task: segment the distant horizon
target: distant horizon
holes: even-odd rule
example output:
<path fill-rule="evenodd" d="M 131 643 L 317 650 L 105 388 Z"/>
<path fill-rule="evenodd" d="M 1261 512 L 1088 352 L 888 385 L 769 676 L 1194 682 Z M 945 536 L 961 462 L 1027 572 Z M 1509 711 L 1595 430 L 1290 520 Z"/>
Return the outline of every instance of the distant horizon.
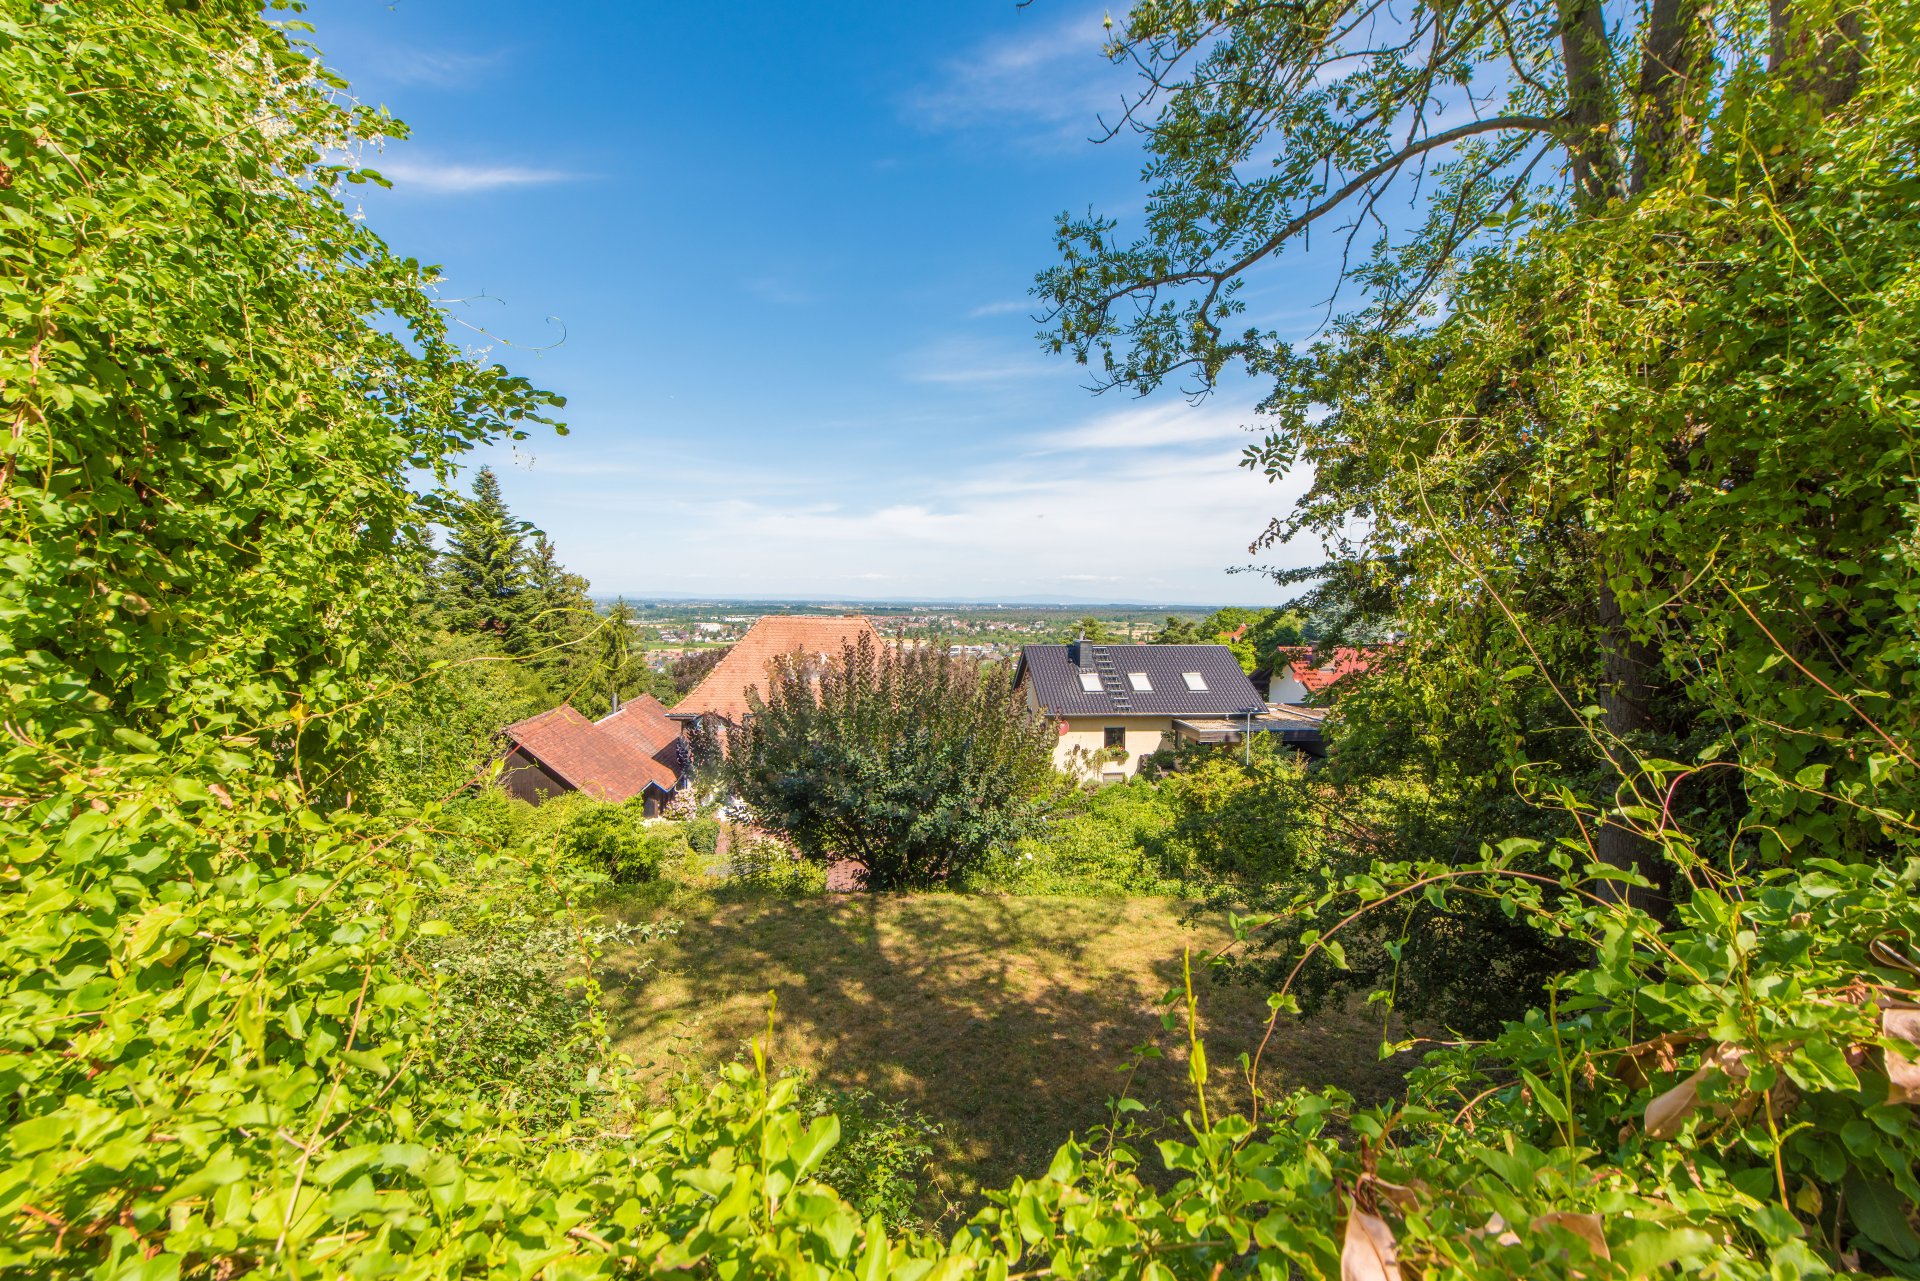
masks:
<path fill-rule="evenodd" d="M 670 602 L 677 604 L 746 605 L 782 605 L 909 606 L 920 608 L 943 606 L 978 608 L 1022 608 L 1172 610 L 1187 612 L 1211 612 L 1225 608 L 1269 609 L 1283 607 L 1287 602 L 1255 602 L 1235 601 L 1203 602 L 1098 600 L 1089 598 L 955 597 L 855 597 L 829 594 L 813 595 L 774 595 L 744 594 L 727 596 L 670 592 L 593 592 L 589 596 L 599 605 L 621 600 L 631 603 Z"/>
<path fill-rule="evenodd" d="M 1250 551 L 1312 484 L 1307 467 L 1273 478 L 1242 458 L 1274 425 L 1258 413 L 1272 380 L 1224 370 L 1209 396 L 1178 380 L 1145 397 L 1091 395 L 1088 368 L 1045 348 L 1034 275 L 1056 262 L 1055 216 L 1089 204 L 1137 222 L 1143 153 L 1130 133 L 1096 147 L 1100 119 L 1140 86 L 1133 71 L 1106 58 L 1107 5 L 1086 0 L 958 6 L 856 6 L 826 22 L 802 7 L 751 0 L 661 23 L 639 8 L 560 12 L 538 24 L 506 0 L 411 0 L 405 5 L 324 2 L 307 11 L 327 63 L 350 79 L 356 99 L 407 121 L 408 135 L 360 158 L 393 182 L 350 189 L 361 213 L 397 252 L 437 265 L 454 340 L 567 399 L 565 437 L 540 430 L 478 447 L 464 463 L 495 468 L 513 514 L 547 532 L 563 565 L 610 592 L 644 578 L 673 596 L 790 599 L 822 596 L 1067 603 L 1109 596 L 1151 602 L 1264 592 L 1234 571 L 1256 557 L 1290 570 L 1327 558 L 1317 538 Z M 1332 243 L 1236 295 L 1246 323 L 1302 343 L 1322 331 L 1342 260 Z M 631 74 L 632 48 L 648 48 L 648 75 Z"/>

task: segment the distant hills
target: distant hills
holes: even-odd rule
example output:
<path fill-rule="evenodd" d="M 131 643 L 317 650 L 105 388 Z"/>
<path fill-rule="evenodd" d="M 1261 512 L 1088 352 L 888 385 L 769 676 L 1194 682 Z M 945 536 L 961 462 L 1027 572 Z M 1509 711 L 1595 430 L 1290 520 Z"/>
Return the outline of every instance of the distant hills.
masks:
<path fill-rule="evenodd" d="M 606 604 L 622 597 L 633 605 L 657 604 L 766 607 L 775 606 L 821 610 L 898 612 L 903 609 L 923 609 L 932 607 L 979 608 L 1065 609 L 1168 610 L 1205 613 L 1233 604 L 1268 609 L 1274 602 L 1224 602 L 1208 604 L 1143 601 L 1126 602 L 1086 597 L 1065 596 L 1049 598 L 1032 596 L 988 597 L 904 597 L 880 598 L 743 596 L 714 596 L 680 593 L 594 593 L 595 602 Z"/>

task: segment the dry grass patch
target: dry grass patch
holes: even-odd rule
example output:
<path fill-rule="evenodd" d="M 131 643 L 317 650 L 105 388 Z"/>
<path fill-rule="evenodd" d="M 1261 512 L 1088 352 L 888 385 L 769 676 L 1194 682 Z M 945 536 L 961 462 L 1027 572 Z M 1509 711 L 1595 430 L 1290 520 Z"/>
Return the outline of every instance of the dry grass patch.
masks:
<path fill-rule="evenodd" d="M 654 967 L 640 971 L 638 955 L 609 957 L 607 990 L 624 1051 L 666 1074 L 686 1067 L 698 1072 L 739 1055 L 746 1040 L 766 1028 L 768 991 L 778 994 L 774 1060 L 834 1087 L 861 1087 L 905 1100 L 945 1126 L 939 1178 L 949 1199 L 969 1203 L 980 1189 L 1043 1171 L 1061 1140 L 1102 1123 L 1131 1049 L 1151 1041 L 1166 1057 L 1145 1062 L 1131 1090 L 1163 1125 L 1191 1106 L 1184 1037 L 1163 1032 L 1161 997 L 1180 984 L 1183 951 L 1203 957 L 1228 940 L 1222 923 L 1183 923 L 1184 903 L 1150 899 L 1113 900 L 923 894 L 836 896 L 709 905 L 674 938 L 647 946 Z M 1399 1085 L 1399 1068 L 1376 1057 L 1382 1029 L 1377 1015 L 1356 1010 L 1327 1015 L 1306 1025 L 1284 1019 L 1263 1062 L 1263 1089 L 1330 1083 L 1374 1099 Z M 1199 966 L 1195 978 L 1213 1079 L 1213 1107 L 1245 1105 L 1246 1089 L 1234 1066 L 1239 1052 L 1253 1050 L 1268 1021 L 1263 992 L 1213 983 Z"/>

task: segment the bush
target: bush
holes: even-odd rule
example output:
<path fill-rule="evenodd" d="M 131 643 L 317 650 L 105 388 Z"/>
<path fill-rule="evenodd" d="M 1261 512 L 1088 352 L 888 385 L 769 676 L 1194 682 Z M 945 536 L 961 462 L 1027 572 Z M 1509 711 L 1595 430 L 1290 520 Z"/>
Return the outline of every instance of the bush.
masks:
<path fill-rule="evenodd" d="M 786 836 L 811 860 L 855 859 L 865 866 L 870 889 L 938 886 L 1027 831 L 1039 796 L 1051 781 L 1053 733 L 1013 689 L 1009 672 L 949 656 L 943 648 L 879 648 L 864 639 L 825 663 L 788 662 L 775 668 L 765 702 L 754 697 L 746 723 L 731 736 L 726 777 L 759 824 Z"/>
<path fill-rule="evenodd" d="M 456 815 L 435 862 L 447 876 L 422 899 L 420 914 L 446 930 L 421 942 L 418 955 L 438 984 L 435 996 L 441 1014 L 433 1026 L 426 1071 L 439 1078 L 485 1088 L 539 1126 L 553 1128 L 607 1101 L 595 1082 L 604 1065 L 595 989 L 568 981 L 586 962 L 610 946 L 647 941 L 677 932 L 677 923 L 611 923 L 575 918 L 572 908 L 599 879 L 525 824 L 501 824 L 499 807 L 488 802 Z M 537 807 L 500 797 L 528 813 L 507 815 L 524 821 Z"/>
<path fill-rule="evenodd" d="M 1314 857 L 1320 826 L 1312 813 L 1305 765 L 1293 752 L 1273 747 L 1263 736 L 1244 757 L 1242 748 L 1204 748 L 1186 757 L 1183 767 L 1167 773 L 1161 786 L 1167 804 L 1176 817 L 1167 841 L 1186 876 L 1229 881 L 1242 887 L 1266 885 L 1287 878 Z"/>
<path fill-rule="evenodd" d="M 1290 754 L 1256 743 L 1251 764 L 1244 763 L 1239 748 L 1164 749 L 1153 755 L 1158 783 L 1145 777 L 1087 790 L 1064 789 L 1039 830 L 988 861 L 965 884 L 1020 893 L 1103 896 L 1204 894 L 1226 889 L 1248 892 L 1287 882 L 1300 869 L 1315 861 L 1322 828 L 1313 811 L 1305 767 Z"/>
<path fill-rule="evenodd" d="M 825 893 L 828 873 L 822 865 L 801 858 L 788 846 L 778 840 L 760 836 L 737 843 L 731 852 L 729 884 L 777 897 L 808 897 Z"/>
<path fill-rule="evenodd" d="M 719 821 L 712 818 L 695 818 L 685 823 L 683 833 L 687 843 L 694 853 L 709 857 L 717 855 L 721 829 Z"/>
<path fill-rule="evenodd" d="M 968 888 L 1001 890 L 1014 893 L 1119 897 L 1138 894 L 1178 894 L 1183 888 L 1176 875 L 1170 874 L 1167 841 L 1176 817 L 1164 794 L 1151 783 L 1131 781 L 1086 792 L 1068 790 L 1035 833 L 987 861 L 963 882 Z"/>
<path fill-rule="evenodd" d="M 804 1080 L 795 1103 L 801 1114 L 811 1117 L 837 1116 L 840 1128 L 840 1142 L 826 1155 L 816 1175 L 868 1220 L 877 1215 L 890 1232 L 900 1233 L 927 1228 L 933 1191 L 930 1177 L 935 1143 L 942 1131 L 940 1125 L 903 1102 L 882 1097 L 864 1089 L 841 1090 Z"/>
<path fill-rule="evenodd" d="M 569 816 L 560 834 L 561 849 L 582 863 L 603 872 L 616 883 L 636 883 L 656 880 L 664 863 L 672 859 L 683 838 L 668 824 L 649 825 L 637 800 L 620 805 L 596 803 Z"/>

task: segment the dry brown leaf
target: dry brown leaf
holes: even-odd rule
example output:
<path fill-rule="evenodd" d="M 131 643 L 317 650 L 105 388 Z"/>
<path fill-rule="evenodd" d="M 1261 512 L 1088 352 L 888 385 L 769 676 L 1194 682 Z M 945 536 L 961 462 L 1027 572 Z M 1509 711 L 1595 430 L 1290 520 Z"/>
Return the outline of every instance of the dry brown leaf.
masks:
<path fill-rule="evenodd" d="M 1885 1051 L 1885 1069 L 1889 1079 L 1888 1102 L 1893 1103 L 1920 1104 L 1920 1063 L 1905 1053 L 1890 1048 Z M 1881 1014 L 1882 1033 L 1889 1038 L 1920 1047 L 1920 1009 L 1885 1009 Z"/>
<path fill-rule="evenodd" d="M 1687 1118 L 1698 1105 L 1698 1088 L 1705 1078 L 1709 1069 L 1702 1067 L 1687 1078 L 1649 1102 L 1644 1113 L 1643 1128 L 1648 1137 L 1659 1139 L 1671 1138 L 1678 1134 Z"/>
<path fill-rule="evenodd" d="M 1744 1061 L 1746 1051 L 1740 1047 L 1721 1043 L 1708 1052 L 1700 1068 L 1683 1081 L 1649 1102 L 1645 1110 L 1643 1128 L 1649 1137 L 1661 1139 L 1671 1138 L 1678 1134 L 1687 1118 L 1699 1106 L 1698 1089 L 1713 1071 L 1719 1071 L 1736 1081 L 1744 1081 L 1748 1074 Z M 1726 1114 L 1726 1108 L 1717 1105 L 1715 1113 Z"/>
<path fill-rule="evenodd" d="M 1341 1281 L 1402 1281 L 1392 1232 L 1384 1220 L 1361 1210 L 1355 1204 L 1350 1206 L 1345 1230 L 1341 1261 Z"/>
<path fill-rule="evenodd" d="M 1545 1227 L 1556 1226 L 1584 1239 L 1597 1257 L 1610 1260 L 1611 1256 L 1602 1228 L 1602 1220 L 1598 1214 L 1573 1212 L 1550 1212 L 1534 1219 L 1530 1225 L 1530 1231 L 1537 1231 Z"/>
<path fill-rule="evenodd" d="M 1429 1194 L 1430 1189 L 1423 1181 L 1415 1180 L 1409 1185 L 1396 1184 L 1368 1175 L 1363 1181 L 1377 1194 L 1402 1211 L 1417 1207 L 1421 1200 Z"/>

